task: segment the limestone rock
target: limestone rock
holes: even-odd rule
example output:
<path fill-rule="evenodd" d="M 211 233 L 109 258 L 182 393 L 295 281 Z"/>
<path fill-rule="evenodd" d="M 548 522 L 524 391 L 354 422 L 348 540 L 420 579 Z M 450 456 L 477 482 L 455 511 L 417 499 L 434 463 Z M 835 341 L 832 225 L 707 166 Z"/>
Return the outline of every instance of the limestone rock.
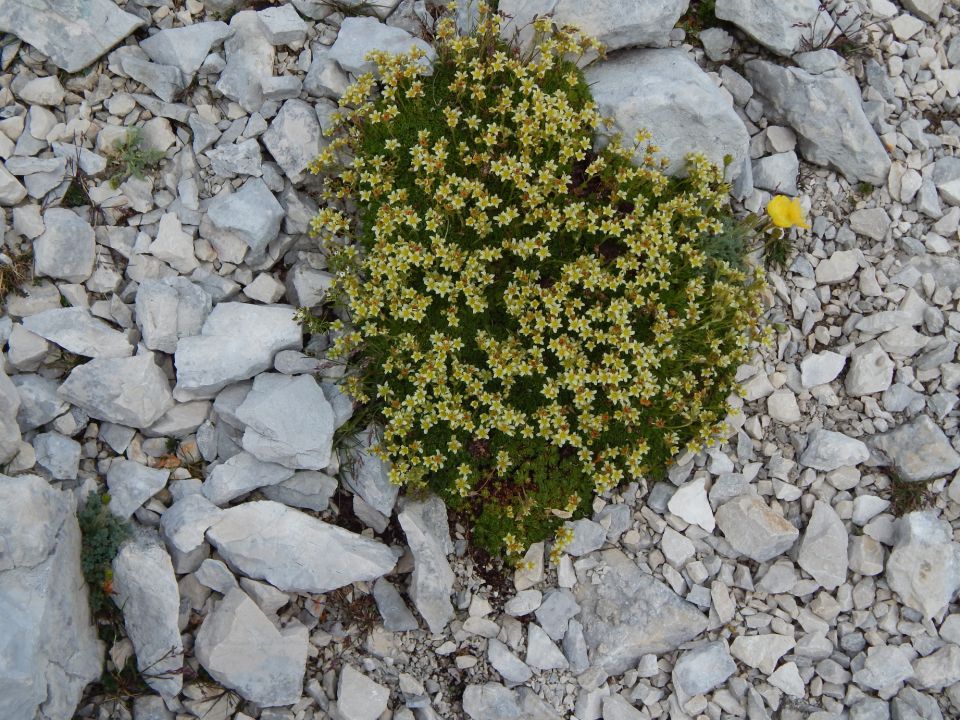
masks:
<path fill-rule="evenodd" d="M 828 13 L 822 9 L 819 0 L 783 0 L 774 5 L 762 0 L 717 0 L 715 11 L 717 19 L 732 22 L 762 45 L 776 53 L 788 57 L 799 51 L 821 46 L 829 36 L 833 23 Z"/>
<path fill-rule="evenodd" d="M 167 379 L 163 372 L 156 364 L 150 352 L 132 357 L 95 359 L 75 368 L 57 391 L 67 401 L 81 408 L 93 417 L 133 428 L 145 428 L 151 425 L 168 411 L 174 404 Z"/>
<path fill-rule="evenodd" d="M 88 592 L 82 576 L 80 562 L 80 531 L 75 515 L 75 503 L 72 493 L 60 491 L 36 475 L 0 476 L 0 605 L 3 609 L 3 622 L 0 628 L 0 717 L 42 720 L 67 720 L 72 717 L 86 685 L 100 678 L 104 651 L 93 625 L 88 604 Z"/>
<path fill-rule="evenodd" d="M 375 682 L 349 664 L 345 664 L 340 675 L 337 692 L 337 715 L 344 720 L 377 720 L 386 709 L 390 694 L 389 689 Z"/>
<path fill-rule="evenodd" d="M 855 397 L 886 391 L 891 386 L 895 365 L 877 341 L 872 340 L 856 348 L 850 358 L 850 366 L 845 379 L 845 388 L 848 394 Z"/>
<path fill-rule="evenodd" d="M 195 653 L 199 662 L 215 680 L 236 691 L 245 699 L 264 707 L 292 705 L 301 698 L 309 644 L 307 629 L 297 622 L 281 630 L 277 628 L 256 604 L 239 588 L 230 589 L 205 619 L 196 636 Z"/>
<path fill-rule="evenodd" d="M 759 669 L 767 675 L 772 674 L 779 659 L 796 646 L 795 640 L 791 637 L 774 633 L 750 636 L 738 636 L 731 645 L 730 650 L 733 656 L 748 666 Z"/>
<path fill-rule="evenodd" d="M 927 618 L 932 618 L 950 603 L 960 589 L 960 545 L 952 541 L 952 531 L 947 521 L 939 520 L 933 512 L 911 512 L 896 521 L 896 543 L 888 558 L 885 576 L 888 584 L 897 594 L 903 603 L 923 614 Z"/>
<path fill-rule="evenodd" d="M 74 283 L 85 282 L 93 272 L 95 255 L 95 241 L 93 228 L 75 213 L 67 209 L 54 207 L 47 210 L 43 217 L 45 232 L 33 242 L 34 260 L 34 269 L 37 274 Z M 0 16 L 4 12 L 0 7 Z"/>
<path fill-rule="evenodd" d="M 601 0 L 585 4 L 576 0 L 540 0 L 533 2 L 526 0 L 502 0 L 498 9 L 508 17 L 500 34 L 508 41 L 519 41 L 520 46 L 526 46 L 530 39 L 529 24 L 538 16 L 550 14 L 557 25 L 573 25 L 589 36 L 597 39 L 610 51 L 628 47 L 646 46 L 662 47 L 667 45 L 670 33 L 689 4 L 684 0 L 654 0 L 638 3 L 621 0 Z"/>
<path fill-rule="evenodd" d="M 736 672 L 736 665 L 731 656 L 726 641 L 721 640 L 706 643 L 685 651 L 680 655 L 674 667 L 672 677 L 674 689 L 680 692 L 682 697 L 689 698 L 706 693 L 723 683 L 729 677 Z"/>
<path fill-rule="evenodd" d="M 797 562 L 805 570 L 821 585 L 828 590 L 833 590 L 845 581 L 848 567 L 848 537 L 842 521 L 832 507 L 827 502 L 817 501 L 799 547 Z"/>
<path fill-rule="evenodd" d="M 176 397 L 182 400 L 211 397 L 228 385 L 253 376 L 270 368 L 275 354 L 280 350 L 301 348 L 302 330 L 294 318 L 294 309 L 288 306 L 260 306 L 242 303 L 222 302 L 217 304 L 204 323 L 200 335 L 182 338 L 178 342 L 175 355 L 177 375 Z"/>
<path fill-rule="evenodd" d="M 132 14 L 124 12 L 111 0 L 87 0 L 83 3 L 65 3 L 54 0 L 32 0 L 28 3 L 12 2 L 0 4 L 0 31 L 13 33 L 43 53 L 57 66 L 69 73 L 78 72 L 90 64 L 143 24 L 143 20 Z"/>
<path fill-rule="evenodd" d="M 818 429 L 809 434 L 807 445 L 799 459 L 801 465 L 825 472 L 829 472 L 844 466 L 854 466 L 866 461 L 869 457 L 869 448 L 861 441 L 838 432 Z"/>
<path fill-rule="evenodd" d="M 303 179 L 306 169 L 320 152 L 322 139 L 320 126 L 315 110 L 308 104 L 298 99 L 290 99 L 285 102 L 276 117 L 272 120 L 269 128 L 262 136 L 263 143 L 291 181 L 296 183 Z"/>
<path fill-rule="evenodd" d="M 255 378 L 252 388 L 236 411 L 236 417 L 246 425 L 242 442 L 243 448 L 263 462 L 276 463 L 292 469 L 321 470 L 330 464 L 334 427 L 333 411 L 322 390 L 310 375 L 290 376 L 273 373 L 262 373 Z"/>
<path fill-rule="evenodd" d="M 575 597 L 582 609 L 581 619 L 592 662 L 601 666 L 610 674 L 620 674 L 636 664 L 643 655 L 650 653 L 664 653 L 676 649 L 680 644 L 697 636 L 706 629 L 707 620 L 695 607 L 678 596 L 665 585 L 643 571 L 620 550 L 601 551 L 596 558 L 608 571 L 600 584 L 577 584 Z"/>
<path fill-rule="evenodd" d="M 397 559 L 394 551 L 383 544 L 329 524 L 273 501 L 253 501 L 226 509 L 217 521 L 207 531 L 208 540 L 231 566 L 248 577 L 265 580 L 284 592 L 323 593 L 362 580 L 374 580 L 392 571 Z"/>
<path fill-rule="evenodd" d="M 150 349 L 173 354 L 180 338 L 199 334 L 204 323 L 212 308 L 212 298 L 204 289 L 183 277 L 177 276 L 159 279 L 146 279 L 140 283 L 135 300 L 136 321 L 142 335 L 144 344 Z"/>
<path fill-rule="evenodd" d="M 775 122 L 788 125 L 797 133 L 801 153 L 806 159 L 816 164 L 833 167 L 845 174 L 852 181 L 863 180 L 880 186 L 886 182 L 891 161 L 865 114 L 862 106 L 860 89 L 855 79 L 840 69 L 831 69 L 815 74 L 799 67 L 784 67 L 761 59 L 746 63 L 746 74 L 756 93 L 763 102 L 768 118 Z"/>
<path fill-rule="evenodd" d="M 180 594 L 169 555 L 153 533 L 142 533 L 123 545 L 113 562 L 114 603 L 123 611 L 125 629 L 136 651 L 138 667 L 148 685 L 162 695 L 169 698 L 176 698 L 182 688 L 183 647 L 178 624 Z"/>
<path fill-rule="evenodd" d="M 377 444 L 378 430 L 372 427 L 359 434 L 357 446 L 351 450 L 350 457 L 342 469 L 341 475 L 347 487 L 377 511 L 387 517 L 391 516 L 399 491 L 399 486 L 391 482 L 389 476 L 390 465 L 371 452 L 370 448 Z"/>
<path fill-rule="evenodd" d="M 245 10 L 236 13 L 231 19 L 230 29 L 233 33 L 225 43 L 226 64 L 216 85 L 217 91 L 235 101 L 249 113 L 258 112 L 264 100 L 262 83 L 272 77 L 275 55 L 274 49 L 268 38 L 266 29 L 256 11 Z"/>
<path fill-rule="evenodd" d="M 218 228 L 233 233 L 249 246 L 251 257 L 261 257 L 268 244 L 277 237 L 284 214 L 282 207 L 262 179 L 255 177 L 247 180 L 241 188 L 234 193 L 218 195 L 210 205 L 208 211 L 209 220 Z"/>
<path fill-rule="evenodd" d="M 748 156 L 749 137 L 742 121 L 714 83 L 684 51 L 677 49 L 640 50 L 621 53 L 587 68 L 585 75 L 601 114 L 614 118 L 613 132 L 621 133 L 624 142 L 631 143 L 638 130 L 647 129 L 652 133 L 652 142 L 669 161 L 668 173 L 685 175 L 687 154 L 703 152 L 711 162 L 722 166 L 725 156 L 731 156 L 730 173 L 737 175 Z"/>
<path fill-rule="evenodd" d="M 455 614 L 450 599 L 454 578 L 447 556 L 453 549 L 447 522 L 446 507 L 438 497 L 432 496 L 423 502 L 407 502 L 399 514 L 398 519 L 414 557 L 414 571 L 411 577 L 409 595 L 418 611 L 425 619 L 432 633 L 440 634 Z"/>
<path fill-rule="evenodd" d="M 889 432 L 874 436 L 870 442 L 871 446 L 888 457 L 898 477 L 906 482 L 923 482 L 946 475 L 960 468 L 960 455 L 953 448 L 943 431 L 926 415 L 921 414 L 909 422 Z"/>
<path fill-rule="evenodd" d="M 758 562 L 765 562 L 789 550 L 799 536 L 798 530 L 780 514 L 771 509 L 761 498 L 753 495 L 747 495 L 735 498 L 720 506 L 716 513 L 716 522 L 727 541 L 740 553 Z"/>
<path fill-rule="evenodd" d="M 221 506 L 255 489 L 278 484 L 293 477 L 294 471 L 281 465 L 262 461 L 247 452 L 238 452 L 223 463 L 216 465 L 209 473 L 202 486 L 202 494 L 216 505 Z"/>
<path fill-rule="evenodd" d="M 126 336 L 122 333 L 109 327 L 106 323 L 92 316 L 88 309 L 80 307 L 52 309 L 24 318 L 23 326 L 35 334 L 58 345 L 73 354 L 94 358 L 112 358 L 125 357 L 132 354 L 133 348 Z"/>
<path fill-rule="evenodd" d="M 391 53 L 406 53 L 416 47 L 425 53 L 421 63 L 428 67 L 436 57 L 436 52 L 429 44 L 400 28 L 389 26 L 380 22 L 375 17 L 347 17 L 342 21 L 337 38 L 329 52 L 329 57 L 337 62 L 343 70 L 355 75 L 376 71 L 375 63 L 366 59 L 368 53 L 375 50 Z"/>
<path fill-rule="evenodd" d="M 169 476 L 169 470 L 155 469 L 124 458 L 117 458 L 111 464 L 105 479 L 110 492 L 110 502 L 109 507 L 112 513 L 127 521 L 139 507 L 165 487 Z"/>
<path fill-rule="evenodd" d="M 21 433 L 18 421 L 18 415 L 21 405 L 20 393 L 17 388 L 0 366 L 0 464 L 6 464 L 19 452 Z"/>

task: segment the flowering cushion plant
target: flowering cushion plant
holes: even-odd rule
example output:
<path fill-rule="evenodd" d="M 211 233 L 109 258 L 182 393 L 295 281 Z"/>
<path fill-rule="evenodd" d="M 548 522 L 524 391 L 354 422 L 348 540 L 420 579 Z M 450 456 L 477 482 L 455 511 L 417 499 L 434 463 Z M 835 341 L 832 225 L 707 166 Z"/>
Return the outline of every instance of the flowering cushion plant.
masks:
<path fill-rule="evenodd" d="M 450 19 L 439 21 L 432 69 L 420 55 L 374 55 L 379 72 L 359 77 L 342 99 L 330 142 L 312 169 L 325 176 L 325 205 L 313 222 L 336 277 L 330 355 L 348 364 L 342 387 L 377 421 L 383 432 L 376 450 L 390 464 L 393 483 L 435 491 L 470 520 L 473 541 L 516 560 L 528 545 L 556 533 L 555 553 L 570 539 L 563 521 L 589 512 L 593 495 L 660 472 L 679 451 L 712 445 L 723 428 L 736 371 L 759 336 L 759 274 L 742 263 L 745 249 L 730 212 L 721 169 L 692 156 L 685 179 L 669 178 L 643 135 L 627 148 L 617 141 L 595 151 L 594 136 L 604 126 L 575 62 L 597 45 L 572 28 L 553 29 L 547 20 L 536 21 L 534 52 L 524 57 L 500 40 L 499 17 L 484 10 L 475 33 L 459 37 Z"/>

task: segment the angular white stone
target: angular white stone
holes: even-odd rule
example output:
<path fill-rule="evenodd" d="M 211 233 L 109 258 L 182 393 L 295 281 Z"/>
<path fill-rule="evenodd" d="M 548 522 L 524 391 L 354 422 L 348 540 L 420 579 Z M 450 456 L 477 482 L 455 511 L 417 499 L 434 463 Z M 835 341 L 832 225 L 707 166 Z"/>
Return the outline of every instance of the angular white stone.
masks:
<path fill-rule="evenodd" d="M 684 51 L 677 49 L 626 51 L 587 68 L 585 76 L 601 114 L 613 118 L 614 124 L 610 131 L 621 133 L 624 142 L 631 145 L 638 130 L 645 129 L 652 133 L 652 142 L 669 161 L 668 173 L 675 175 L 686 174 L 686 156 L 693 152 L 703 152 L 712 163 L 722 165 L 725 156 L 731 156 L 730 173 L 738 174 L 748 156 L 749 136 L 742 121 L 716 85 Z"/>
<path fill-rule="evenodd" d="M 589 36 L 598 39 L 609 52 L 625 47 L 666 46 L 671 31 L 688 6 L 685 0 L 649 0 L 639 3 L 622 0 L 596 0 L 586 3 L 574 0 L 500 0 L 499 9 L 506 17 L 501 34 L 505 40 L 517 42 L 524 48 L 533 39 L 530 26 L 536 15 L 550 15 L 556 24 L 575 26 Z"/>
<path fill-rule="evenodd" d="M 148 352 L 134 357 L 95 359 L 75 368 L 58 390 L 61 397 L 84 410 L 93 417 L 133 428 L 148 428 L 174 405 L 166 376 L 154 361 L 152 353 Z"/>
<path fill-rule="evenodd" d="M 62 492 L 37 475 L 0 476 L 0 604 L 3 620 L 0 633 L 0 717 L 13 719 L 66 720 L 72 717 L 86 685 L 101 677 L 104 650 L 91 620 L 87 588 L 81 572 L 80 557 L 81 537 L 75 514 L 76 504 L 72 492 Z"/>
<path fill-rule="evenodd" d="M 747 495 L 738 497 L 725 503 L 716 512 L 716 523 L 730 545 L 740 553 L 758 562 L 765 562 L 785 552 L 791 548 L 799 536 L 799 531 L 781 515 L 766 505 L 762 499 L 754 495 Z"/>
<path fill-rule="evenodd" d="M 95 256 L 95 240 L 93 228 L 75 213 L 67 209 L 54 207 L 44 213 L 44 233 L 33 242 L 34 260 L 34 269 L 37 274 L 73 283 L 85 282 L 93 272 Z"/>
<path fill-rule="evenodd" d="M 781 0 L 775 6 L 764 0 L 717 0 L 715 10 L 718 19 L 732 22 L 758 42 L 774 52 L 787 57 L 813 46 L 818 46 L 828 39 L 833 23 L 828 13 L 821 9 L 819 0 Z"/>
<path fill-rule="evenodd" d="M 370 51 L 378 50 L 393 54 L 406 53 L 416 47 L 425 54 L 420 62 L 428 68 L 436 57 L 436 51 L 429 44 L 400 28 L 388 26 L 371 17 L 347 17 L 342 21 L 337 38 L 329 52 L 329 57 L 337 62 L 343 70 L 355 75 L 376 71 L 376 63 L 365 58 Z"/>
<path fill-rule="evenodd" d="M 88 309 L 80 307 L 52 309 L 24 318 L 23 326 L 35 334 L 62 347 L 73 354 L 94 358 L 117 358 L 132 355 L 133 348 L 125 334 L 115 330 L 101 320 L 93 317 Z"/>
<path fill-rule="evenodd" d="M 208 539 L 226 561 L 239 572 L 254 579 L 263 579 L 285 592 L 323 593 L 362 580 L 374 580 L 392 571 L 397 559 L 393 550 L 383 544 L 321 521 L 304 513 L 272 501 L 253 501 L 226 509 L 217 521 L 207 531 Z"/>
<path fill-rule="evenodd" d="M 946 435 L 928 415 L 919 415 L 913 420 L 889 432 L 871 437 L 871 445 L 889 459 L 898 477 L 906 482 L 923 482 L 946 475 L 960 468 L 960 455 L 954 449 Z"/>
<path fill-rule="evenodd" d="M 170 558 L 154 533 L 143 532 L 124 544 L 113 561 L 114 602 L 123 612 L 125 628 L 136 652 L 138 667 L 148 685 L 164 697 L 175 698 L 182 688 L 183 647 L 178 624 L 180 595 Z"/>
<path fill-rule="evenodd" d="M 386 709 L 390 694 L 389 689 L 373 681 L 349 664 L 345 664 L 340 675 L 337 692 L 337 716 L 345 720 L 377 720 Z"/>
<path fill-rule="evenodd" d="M 568 668 L 568 662 L 563 654 L 543 629 L 539 625 L 532 623 L 527 626 L 528 638 L 525 661 L 527 665 L 533 668 L 542 670 L 557 669 L 564 669 Z"/>
<path fill-rule="evenodd" d="M 165 487 L 170 474 L 169 470 L 151 468 L 136 462 L 122 458 L 116 458 L 111 464 L 106 476 L 106 480 L 110 493 L 109 507 L 112 513 L 127 521 L 139 507 Z"/>
<path fill-rule="evenodd" d="M 853 250 L 841 250 L 833 253 L 828 259 L 822 260 L 818 263 L 815 272 L 816 281 L 820 284 L 836 284 L 848 281 L 855 275 L 859 268 L 858 253 Z"/>
<path fill-rule="evenodd" d="M 757 97 L 762 101 L 768 118 L 776 123 L 790 126 L 797 133 L 801 155 L 815 164 L 835 167 L 853 181 L 860 179 L 880 186 L 886 182 L 891 160 L 863 110 L 860 87 L 855 79 L 839 68 L 830 69 L 816 73 L 797 67 L 785 67 L 763 60 L 754 60 L 746 63 L 746 76 L 753 86 Z M 810 112 L 815 107 L 820 111 Z"/>
<path fill-rule="evenodd" d="M 13 33 L 43 53 L 57 66 L 69 73 L 78 72 L 104 54 L 145 22 L 135 15 L 124 12 L 111 0 L 86 0 L 82 3 L 64 3 L 57 0 L 32 0 L 28 2 L 7 2 L 0 4 L 0 31 Z"/>
<path fill-rule="evenodd" d="M 817 500 L 801 541 L 797 557 L 797 563 L 821 585 L 828 590 L 833 590 L 845 581 L 848 567 L 848 537 L 842 521 L 832 507 L 826 502 Z"/>
<path fill-rule="evenodd" d="M 696 525 L 711 533 L 715 527 L 715 519 L 707 497 L 705 486 L 705 478 L 701 477 L 685 484 L 676 490 L 668 503 L 669 511 L 689 524 Z"/>
<path fill-rule="evenodd" d="M 680 692 L 682 698 L 688 699 L 708 692 L 719 685 L 736 672 L 736 665 L 731 656 L 726 641 L 720 640 L 706 643 L 685 651 L 680 655 L 672 671 L 672 679 L 675 690 Z"/>
<path fill-rule="evenodd" d="M 849 395 L 856 397 L 885 391 L 891 386 L 895 365 L 877 341 L 873 340 L 856 348 L 851 355 L 851 362 L 845 380 L 845 389 Z"/>
<path fill-rule="evenodd" d="M 433 496 L 422 502 L 407 502 L 399 514 L 398 519 L 414 557 L 414 571 L 411 577 L 409 595 L 418 611 L 427 622 L 432 633 L 441 634 L 455 613 L 450 599 L 454 578 L 453 572 L 446 557 L 454 549 L 450 538 L 445 505 L 439 498 Z"/>
<path fill-rule="evenodd" d="M 217 304 L 206 320 L 199 336 L 181 338 L 177 345 L 175 356 L 177 375 L 176 397 L 183 400 L 213 397 L 219 390 L 233 383 L 253 376 L 270 368 L 275 354 L 280 350 L 300 348 L 302 343 L 302 329 L 294 318 L 294 309 L 288 306 L 260 306 L 242 303 L 224 302 Z"/>
<path fill-rule="evenodd" d="M 960 544 L 953 542 L 951 527 L 946 521 L 938 519 L 932 511 L 908 513 L 896 521 L 896 543 L 888 559 L 885 577 L 890 588 L 896 592 L 901 602 L 923 614 L 927 618 L 933 618 L 952 601 L 960 590 Z"/>
<path fill-rule="evenodd" d="M 730 652 L 734 657 L 750 667 L 755 668 L 768 675 L 772 674 L 777 663 L 781 657 L 795 647 L 796 643 L 794 638 L 774 633 L 760 635 L 748 636 L 737 636 L 731 645 Z"/>
<path fill-rule="evenodd" d="M 580 618 L 592 662 L 603 667 L 609 673 L 618 674 L 635 665 L 644 654 L 668 652 L 703 632 L 708 620 L 695 607 L 678 596 L 668 587 L 643 571 L 620 550 L 606 550 L 593 555 L 606 570 L 603 582 L 596 584 L 578 584 L 575 597 L 581 608 Z"/>
<path fill-rule="evenodd" d="M 292 705 L 301 698 L 309 644 L 307 629 L 296 621 L 282 630 L 278 629 L 254 602 L 241 589 L 231 589 L 206 618 L 196 635 L 195 654 L 200 663 L 215 680 L 236 691 L 245 699 L 264 707 Z"/>
<path fill-rule="evenodd" d="M 810 433 L 806 447 L 799 459 L 799 463 L 803 466 L 826 472 L 832 471 L 844 466 L 855 466 L 869 459 L 869 448 L 861 441 L 838 432 L 821 429 L 817 429 Z"/>
<path fill-rule="evenodd" d="M 251 390 L 236 411 L 236 417 L 246 425 L 242 442 L 243 448 L 262 461 L 275 463 L 294 469 L 321 470 L 330 464 L 334 427 L 334 418 L 332 409 L 319 385 L 310 375 L 292 376 L 265 372 L 256 377 Z"/>

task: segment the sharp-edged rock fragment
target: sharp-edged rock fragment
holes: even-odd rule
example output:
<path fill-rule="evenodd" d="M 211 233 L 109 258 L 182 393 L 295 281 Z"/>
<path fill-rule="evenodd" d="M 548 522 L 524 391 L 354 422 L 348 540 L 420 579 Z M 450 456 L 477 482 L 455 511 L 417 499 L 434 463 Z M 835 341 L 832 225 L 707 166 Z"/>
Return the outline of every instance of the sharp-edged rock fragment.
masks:
<path fill-rule="evenodd" d="M 716 513 L 717 525 L 730 545 L 739 552 L 758 562 L 765 562 L 789 550 L 797 540 L 799 533 L 797 529 L 781 515 L 766 505 L 762 499 L 754 495 L 746 495 L 730 500 L 719 508 Z"/>
<path fill-rule="evenodd" d="M 921 414 L 909 422 L 889 432 L 875 436 L 870 439 L 870 445 L 888 458 L 893 466 L 894 471 L 900 479 L 909 482 L 923 482 L 949 474 L 960 468 L 960 455 L 954 449 L 944 433 L 928 415 Z"/>
<path fill-rule="evenodd" d="M 215 466 L 208 474 L 202 485 L 202 494 L 215 505 L 221 506 L 258 488 L 277 484 L 293 477 L 295 471 L 275 463 L 264 462 L 249 453 L 241 451 L 229 457 L 226 461 Z"/>
<path fill-rule="evenodd" d="M 301 699 L 309 645 L 307 629 L 296 621 L 282 630 L 277 628 L 256 604 L 241 589 L 230 589 L 205 619 L 196 636 L 195 654 L 199 662 L 215 680 L 238 693 L 245 699 L 264 707 L 292 705 Z"/>
<path fill-rule="evenodd" d="M 313 107 L 299 99 L 290 99 L 285 102 L 262 137 L 264 145 L 292 182 L 296 183 L 303 179 L 305 171 L 321 150 L 321 129 L 316 112 Z"/>
<path fill-rule="evenodd" d="M 550 16 L 557 25 L 571 25 L 577 27 L 587 35 L 598 39 L 608 51 L 629 47 L 663 47 L 668 44 L 670 32 L 686 9 L 688 3 L 683 0 L 650 0 L 640 3 L 617 0 L 596 0 L 588 4 L 574 0 L 540 0 L 534 3 L 527 0 L 501 0 L 498 10 L 506 16 L 501 33 L 505 40 L 517 43 L 525 48 L 532 38 L 531 25 L 536 16 Z"/>
<path fill-rule="evenodd" d="M 641 50 L 621 53 L 587 68 L 585 75 L 601 114 L 614 118 L 613 132 L 621 133 L 624 142 L 631 143 L 639 130 L 646 129 L 652 133 L 652 142 L 669 161 L 668 173 L 685 174 L 687 154 L 703 152 L 712 163 L 722 165 L 726 155 L 731 157 L 730 172 L 737 175 L 748 156 L 749 137 L 743 122 L 715 84 L 684 51 L 677 49 Z"/>
<path fill-rule="evenodd" d="M 782 0 L 775 5 L 759 0 L 717 0 L 715 12 L 718 19 L 733 23 L 762 45 L 776 53 L 787 57 L 804 50 L 823 46 L 829 38 L 834 27 L 834 22 L 818 0 Z"/>
<path fill-rule="evenodd" d="M 854 466 L 866 461 L 869 457 L 869 448 L 861 441 L 838 432 L 818 429 L 810 433 L 806 447 L 799 459 L 799 463 L 803 466 L 826 472 L 832 471 L 844 466 Z"/>
<path fill-rule="evenodd" d="M 239 572 L 254 579 L 263 579 L 285 592 L 323 593 L 362 580 L 373 580 L 390 572 L 398 560 L 395 552 L 383 544 L 321 521 L 302 512 L 272 501 L 253 501 L 226 509 L 217 521 L 207 531 L 208 539 L 226 561 Z"/>
<path fill-rule="evenodd" d="M 251 257 L 256 258 L 262 255 L 268 244 L 277 237 L 284 214 L 282 207 L 262 179 L 255 177 L 247 180 L 241 188 L 234 193 L 217 195 L 208 210 L 208 217 L 216 227 L 233 233 L 249 246 Z"/>
<path fill-rule="evenodd" d="M 270 368 L 275 354 L 280 350 L 300 348 L 302 344 L 302 329 L 294 318 L 295 310 L 288 306 L 260 306 L 242 303 L 224 302 L 217 304 L 204 323 L 200 335 L 181 338 L 177 345 L 175 356 L 177 375 L 176 397 L 182 400 L 213 397 L 217 392 L 228 385 L 253 376 Z"/>
<path fill-rule="evenodd" d="M 938 519 L 932 511 L 908 513 L 896 521 L 896 541 L 888 559 L 885 577 L 890 588 L 895 591 L 903 603 L 921 613 L 927 618 L 933 618 L 952 601 L 960 590 L 960 544 L 954 542 L 951 527 L 946 521 Z"/>
<path fill-rule="evenodd" d="M 345 720 L 377 720 L 386 710 L 390 694 L 389 689 L 380 684 L 375 682 L 349 664 L 345 664 L 339 678 L 337 693 L 337 716 Z"/>
<path fill-rule="evenodd" d="M 642 571 L 638 566 L 619 550 L 606 550 L 596 556 L 606 573 L 599 584 L 577 584 L 575 597 L 582 609 L 580 619 L 592 662 L 612 674 L 619 674 L 634 666 L 644 654 L 668 652 L 703 632 L 707 626 L 707 619 L 695 606 L 685 601 L 651 575 Z"/>
<path fill-rule="evenodd" d="M 47 310 L 23 319 L 23 326 L 35 334 L 58 345 L 73 354 L 94 358 L 116 358 L 130 356 L 134 349 L 125 335 L 93 316 L 88 309 L 80 307 L 70 307 Z"/>
<path fill-rule="evenodd" d="M 246 425 L 242 442 L 244 449 L 262 461 L 276 463 L 292 469 L 321 470 L 330 464 L 334 429 L 333 411 L 318 383 L 310 375 L 290 376 L 274 373 L 262 373 L 255 378 L 252 388 L 236 411 L 236 417 Z"/>
<path fill-rule="evenodd" d="M 864 113 L 860 88 L 855 79 L 839 68 L 814 73 L 799 67 L 785 67 L 763 60 L 754 60 L 746 63 L 746 74 L 756 93 L 763 100 L 768 119 L 791 126 L 798 136 L 800 152 L 808 161 L 821 165 L 834 167 L 853 181 L 861 180 L 881 185 L 886 182 L 891 160 Z"/>
<path fill-rule="evenodd" d="M 45 231 L 33 242 L 34 266 L 36 274 L 74 283 L 85 282 L 93 272 L 95 256 L 95 239 L 93 227 L 75 213 L 67 209 L 55 207 L 47 210 L 43 217 Z"/>
<path fill-rule="evenodd" d="M 414 571 L 411 577 L 409 595 L 415 606 L 434 634 L 442 633 L 454 614 L 450 596 L 455 578 L 446 556 L 453 551 L 447 520 L 446 507 L 438 497 L 432 496 L 426 500 L 419 502 L 406 502 L 398 518 L 414 558 Z"/>
<path fill-rule="evenodd" d="M 337 38 L 329 52 L 329 57 L 338 62 L 342 69 L 355 75 L 376 71 L 376 63 L 366 59 L 368 53 L 376 50 L 394 54 L 410 52 L 414 47 L 425 53 L 421 61 L 428 68 L 436 56 L 436 52 L 431 45 L 400 28 L 389 26 L 372 17 L 347 17 L 342 21 Z"/>
<path fill-rule="evenodd" d="M 170 558 L 155 534 L 143 532 L 124 544 L 113 561 L 114 602 L 123 612 L 125 628 L 136 652 L 138 667 L 148 685 L 165 697 L 175 698 L 182 688 L 183 647 L 178 624 L 180 595 Z"/>
<path fill-rule="evenodd" d="M 821 585 L 828 590 L 833 590 L 845 582 L 848 566 L 848 537 L 842 521 L 833 508 L 827 502 L 817 501 L 801 541 L 797 558 L 797 563 Z"/>
<path fill-rule="evenodd" d="M 0 627 L 0 717 L 45 720 L 66 720 L 72 717 L 86 685 L 100 678 L 104 652 L 93 624 L 88 603 L 88 593 L 81 570 L 81 535 L 75 515 L 76 504 L 72 493 L 60 491 L 37 475 L 0 476 L 0 605 L 3 609 L 3 621 Z"/>
<path fill-rule="evenodd" d="M 95 359 L 75 368 L 57 391 L 67 401 L 83 409 L 92 417 L 135 428 L 145 428 L 150 426 L 170 409 L 174 403 L 166 376 L 154 361 L 152 353 L 148 352 L 137 356 L 120 358 Z"/>
<path fill-rule="evenodd" d="M 672 677 L 674 689 L 680 692 L 682 697 L 688 699 L 708 692 L 719 685 L 736 672 L 736 665 L 731 656 L 726 641 L 720 640 L 700 645 L 682 653 L 674 666 Z"/>
<path fill-rule="evenodd" d="M 12 33 L 42 52 L 57 66 L 69 73 L 78 72 L 90 64 L 143 24 L 143 20 L 135 15 L 124 12 L 111 0 L 86 0 L 82 3 L 53 0 L 31 0 L 27 2 L 0 2 L 0 31 Z"/>
<path fill-rule="evenodd" d="M 129 519 L 137 509 L 166 486 L 169 475 L 169 470 L 151 468 L 136 462 L 122 458 L 114 459 L 107 473 L 106 480 L 110 493 L 110 502 L 109 507 L 112 513 L 125 520 Z"/>

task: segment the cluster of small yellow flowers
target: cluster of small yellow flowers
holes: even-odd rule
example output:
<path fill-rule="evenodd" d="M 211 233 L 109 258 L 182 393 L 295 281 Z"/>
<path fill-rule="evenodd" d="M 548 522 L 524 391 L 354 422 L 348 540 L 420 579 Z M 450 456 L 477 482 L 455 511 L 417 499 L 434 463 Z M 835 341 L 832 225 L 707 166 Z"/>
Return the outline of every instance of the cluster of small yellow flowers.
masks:
<path fill-rule="evenodd" d="M 553 556 L 572 539 L 559 522 L 589 507 L 589 496 L 657 471 L 681 450 L 708 447 L 724 420 L 736 370 L 759 337 L 759 275 L 710 253 L 708 240 L 726 232 L 727 194 L 721 171 L 701 156 L 691 157 L 686 179 L 668 179 L 647 134 L 640 133 L 631 147 L 615 142 L 595 154 L 592 139 L 603 123 L 575 65 L 576 58 L 599 47 L 572 28 L 554 29 L 544 17 L 535 22 L 540 41 L 532 58 L 522 58 L 499 40 L 499 16 L 483 11 L 475 34 L 461 37 L 448 17 L 437 24 L 437 60 L 429 67 L 420 53 L 394 56 L 374 53 L 378 73 L 361 76 L 342 98 L 329 144 L 311 168 L 324 174 L 327 202 L 312 223 L 337 274 L 334 288 L 350 320 L 331 323 L 331 356 L 353 363 L 342 385 L 355 400 L 373 405 L 385 429 L 378 452 L 391 463 L 392 482 L 429 488 L 501 525 L 487 536 L 516 559 L 528 545 L 559 526 Z"/>

